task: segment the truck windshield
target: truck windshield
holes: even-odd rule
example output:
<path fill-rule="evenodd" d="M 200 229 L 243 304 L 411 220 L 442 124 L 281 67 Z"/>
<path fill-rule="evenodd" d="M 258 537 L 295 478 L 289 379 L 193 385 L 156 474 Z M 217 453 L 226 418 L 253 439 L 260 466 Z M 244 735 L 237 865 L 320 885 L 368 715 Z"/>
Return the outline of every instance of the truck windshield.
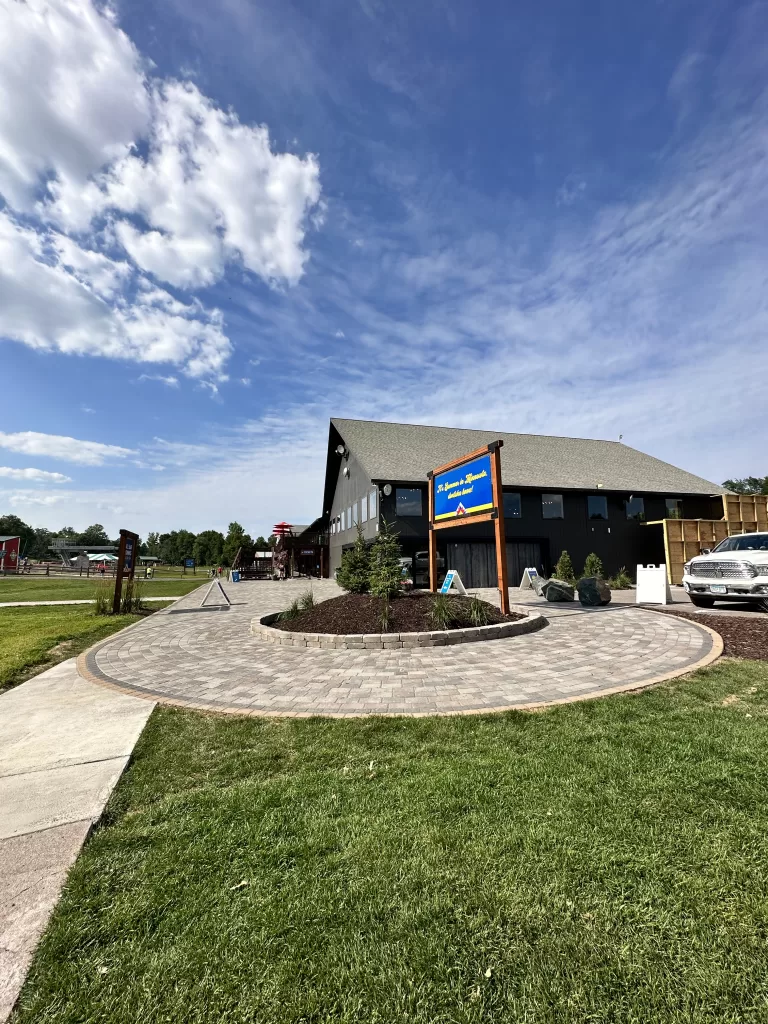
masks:
<path fill-rule="evenodd" d="M 714 552 L 720 553 L 730 551 L 750 551 L 755 550 L 768 551 L 768 534 L 764 533 L 757 533 L 741 536 L 730 537 L 722 541 L 714 548 Z"/>

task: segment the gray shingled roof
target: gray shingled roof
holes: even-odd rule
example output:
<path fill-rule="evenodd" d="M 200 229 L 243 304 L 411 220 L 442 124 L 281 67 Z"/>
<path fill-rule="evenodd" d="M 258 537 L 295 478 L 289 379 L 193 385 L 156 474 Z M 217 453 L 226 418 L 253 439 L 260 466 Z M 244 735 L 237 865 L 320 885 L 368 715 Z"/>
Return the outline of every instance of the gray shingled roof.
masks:
<path fill-rule="evenodd" d="M 665 493 L 669 495 L 730 493 L 725 488 L 627 446 L 620 442 L 369 421 L 332 418 L 331 422 L 372 480 L 425 481 L 430 470 L 499 438 L 504 442 L 501 452 L 503 485 L 563 489 L 595 489 L 599 483 L 606 490 Z"/>

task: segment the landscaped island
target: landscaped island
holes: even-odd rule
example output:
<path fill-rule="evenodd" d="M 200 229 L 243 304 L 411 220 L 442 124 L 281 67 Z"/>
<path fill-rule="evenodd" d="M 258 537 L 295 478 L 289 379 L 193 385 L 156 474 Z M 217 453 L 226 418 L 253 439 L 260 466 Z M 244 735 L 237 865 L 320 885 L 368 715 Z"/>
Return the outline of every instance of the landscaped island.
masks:
<path fill-rule="evenodd" d="M 393 633 L 453 630 L 510 622 L 525 618 L 524 614 L 516 613 L 505 616 L 494 606 L 477 598 L 445 596 L 421 591 L 404 592 L 390 601 L 388 628 L 383 631 L 381 621 L 382 600 L 372 595 L 351 593 L 315 604 L 293 617 L 282 617 L 272 623 L 274 628 L 288 631 L 311 632 L 323 634 L 369 634 L 387 632 Z"/>

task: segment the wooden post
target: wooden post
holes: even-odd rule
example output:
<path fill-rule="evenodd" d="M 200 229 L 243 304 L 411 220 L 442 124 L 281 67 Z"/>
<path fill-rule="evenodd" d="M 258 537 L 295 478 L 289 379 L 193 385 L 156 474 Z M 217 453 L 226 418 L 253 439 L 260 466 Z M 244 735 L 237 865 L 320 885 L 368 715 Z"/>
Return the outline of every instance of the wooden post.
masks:
<path fill-rule="evenodd" d="M 499 587 L 502 613 L 506 615 L 510 614 L 510 605 L 508 587 L 508 579 L 504 517 L 500 451 L 500 445 L 496 445 L 491 453 L 493 500 L 496 512 L 495 523 L 495 537 L 497 572 L 498 587 Z"/>
<path fill-rule="evenodd" d="M 429 570 L 429 587 L 431 592 L 437 592 L 437 562 L 436 539 L 434 529 L 434 487 L 433 472 L 428 473 L 428 548 Z"/>
<path fill-rule="evenodd" d="M 138 535 L 121 528 L 118 558 L 115 574 L 115 586 L 113 602 L 113 614 L 119 614 L 123 577 L 134 578 L 135 565 L 138 555 Z"/>

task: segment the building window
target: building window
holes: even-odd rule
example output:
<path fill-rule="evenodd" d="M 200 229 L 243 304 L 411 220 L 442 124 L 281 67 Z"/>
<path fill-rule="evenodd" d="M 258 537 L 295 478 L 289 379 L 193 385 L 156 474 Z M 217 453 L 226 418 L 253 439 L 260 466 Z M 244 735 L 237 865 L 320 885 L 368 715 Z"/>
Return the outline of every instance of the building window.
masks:
<path fill-rule="evenodd" d="M 588 496 L 587 500 L 588 506 L 588 518 L 591 520 L 608 520 L 607 497 L 603 496 Z"/>
<path fill-rule="evenodd" d="M 563 499 L 561 494 L 544 493 L 542 496 L 542 513 L 544 519 L 564 519 Z"/>
<path fill-rule="evenodd" d="M 396 488 L 396 515 L 399 517 L 420 517 L 422 514 L 422 493 L 420 488 Z"/>
<path fill-rule="evenodd" d="M 521 497 L 519 493 L 513 493 L 503 492 L 503 510 L 505 518 L 521 518 Z"/>
<path fill-rule="evenodd" d="M 640 521 L 645 519 L 644 504 L 644 498 L 633 496 L 625 501 L 626 515 L 627 519 Z"/>
<path fill-rule="evenodd" d="M 345 522 L 345 512 L 343 509 L 340 516 L 340 529 L 342 533 L 346 529 Z"/>
<path fill-rule="evenodd" d="M 683 519 L 682 499 L 678 498 L 666 498 L 666 518 L 675 519 Z"/>
<path fill-rule="evenodd" d="M 352 527 L 352 507 L 350 506 L 347 510 L 347 528 L 349 531 Z"/>
<path fill-rule="evenodd" d="M 367 496 L 363 496 L 360 502 L 361 511 L 360 516 L 360 521 L 363 523 L 367 522 L 368 516 L 367 510 L 368 506 L 368 501 Z"/>
<path fill-rule="evenodd" d="M 357 526 L 359 522 L 358 505 L 357 500 L 352 507 L 352 523 L 353 527 Z"/>
<path fill-rule="evenodd" d="M 377 502 L 378 492 L 376 488 L 375 488 L 370 491 L 369 498 L 369 519 L 373 520 L 377 518 Z"/>

